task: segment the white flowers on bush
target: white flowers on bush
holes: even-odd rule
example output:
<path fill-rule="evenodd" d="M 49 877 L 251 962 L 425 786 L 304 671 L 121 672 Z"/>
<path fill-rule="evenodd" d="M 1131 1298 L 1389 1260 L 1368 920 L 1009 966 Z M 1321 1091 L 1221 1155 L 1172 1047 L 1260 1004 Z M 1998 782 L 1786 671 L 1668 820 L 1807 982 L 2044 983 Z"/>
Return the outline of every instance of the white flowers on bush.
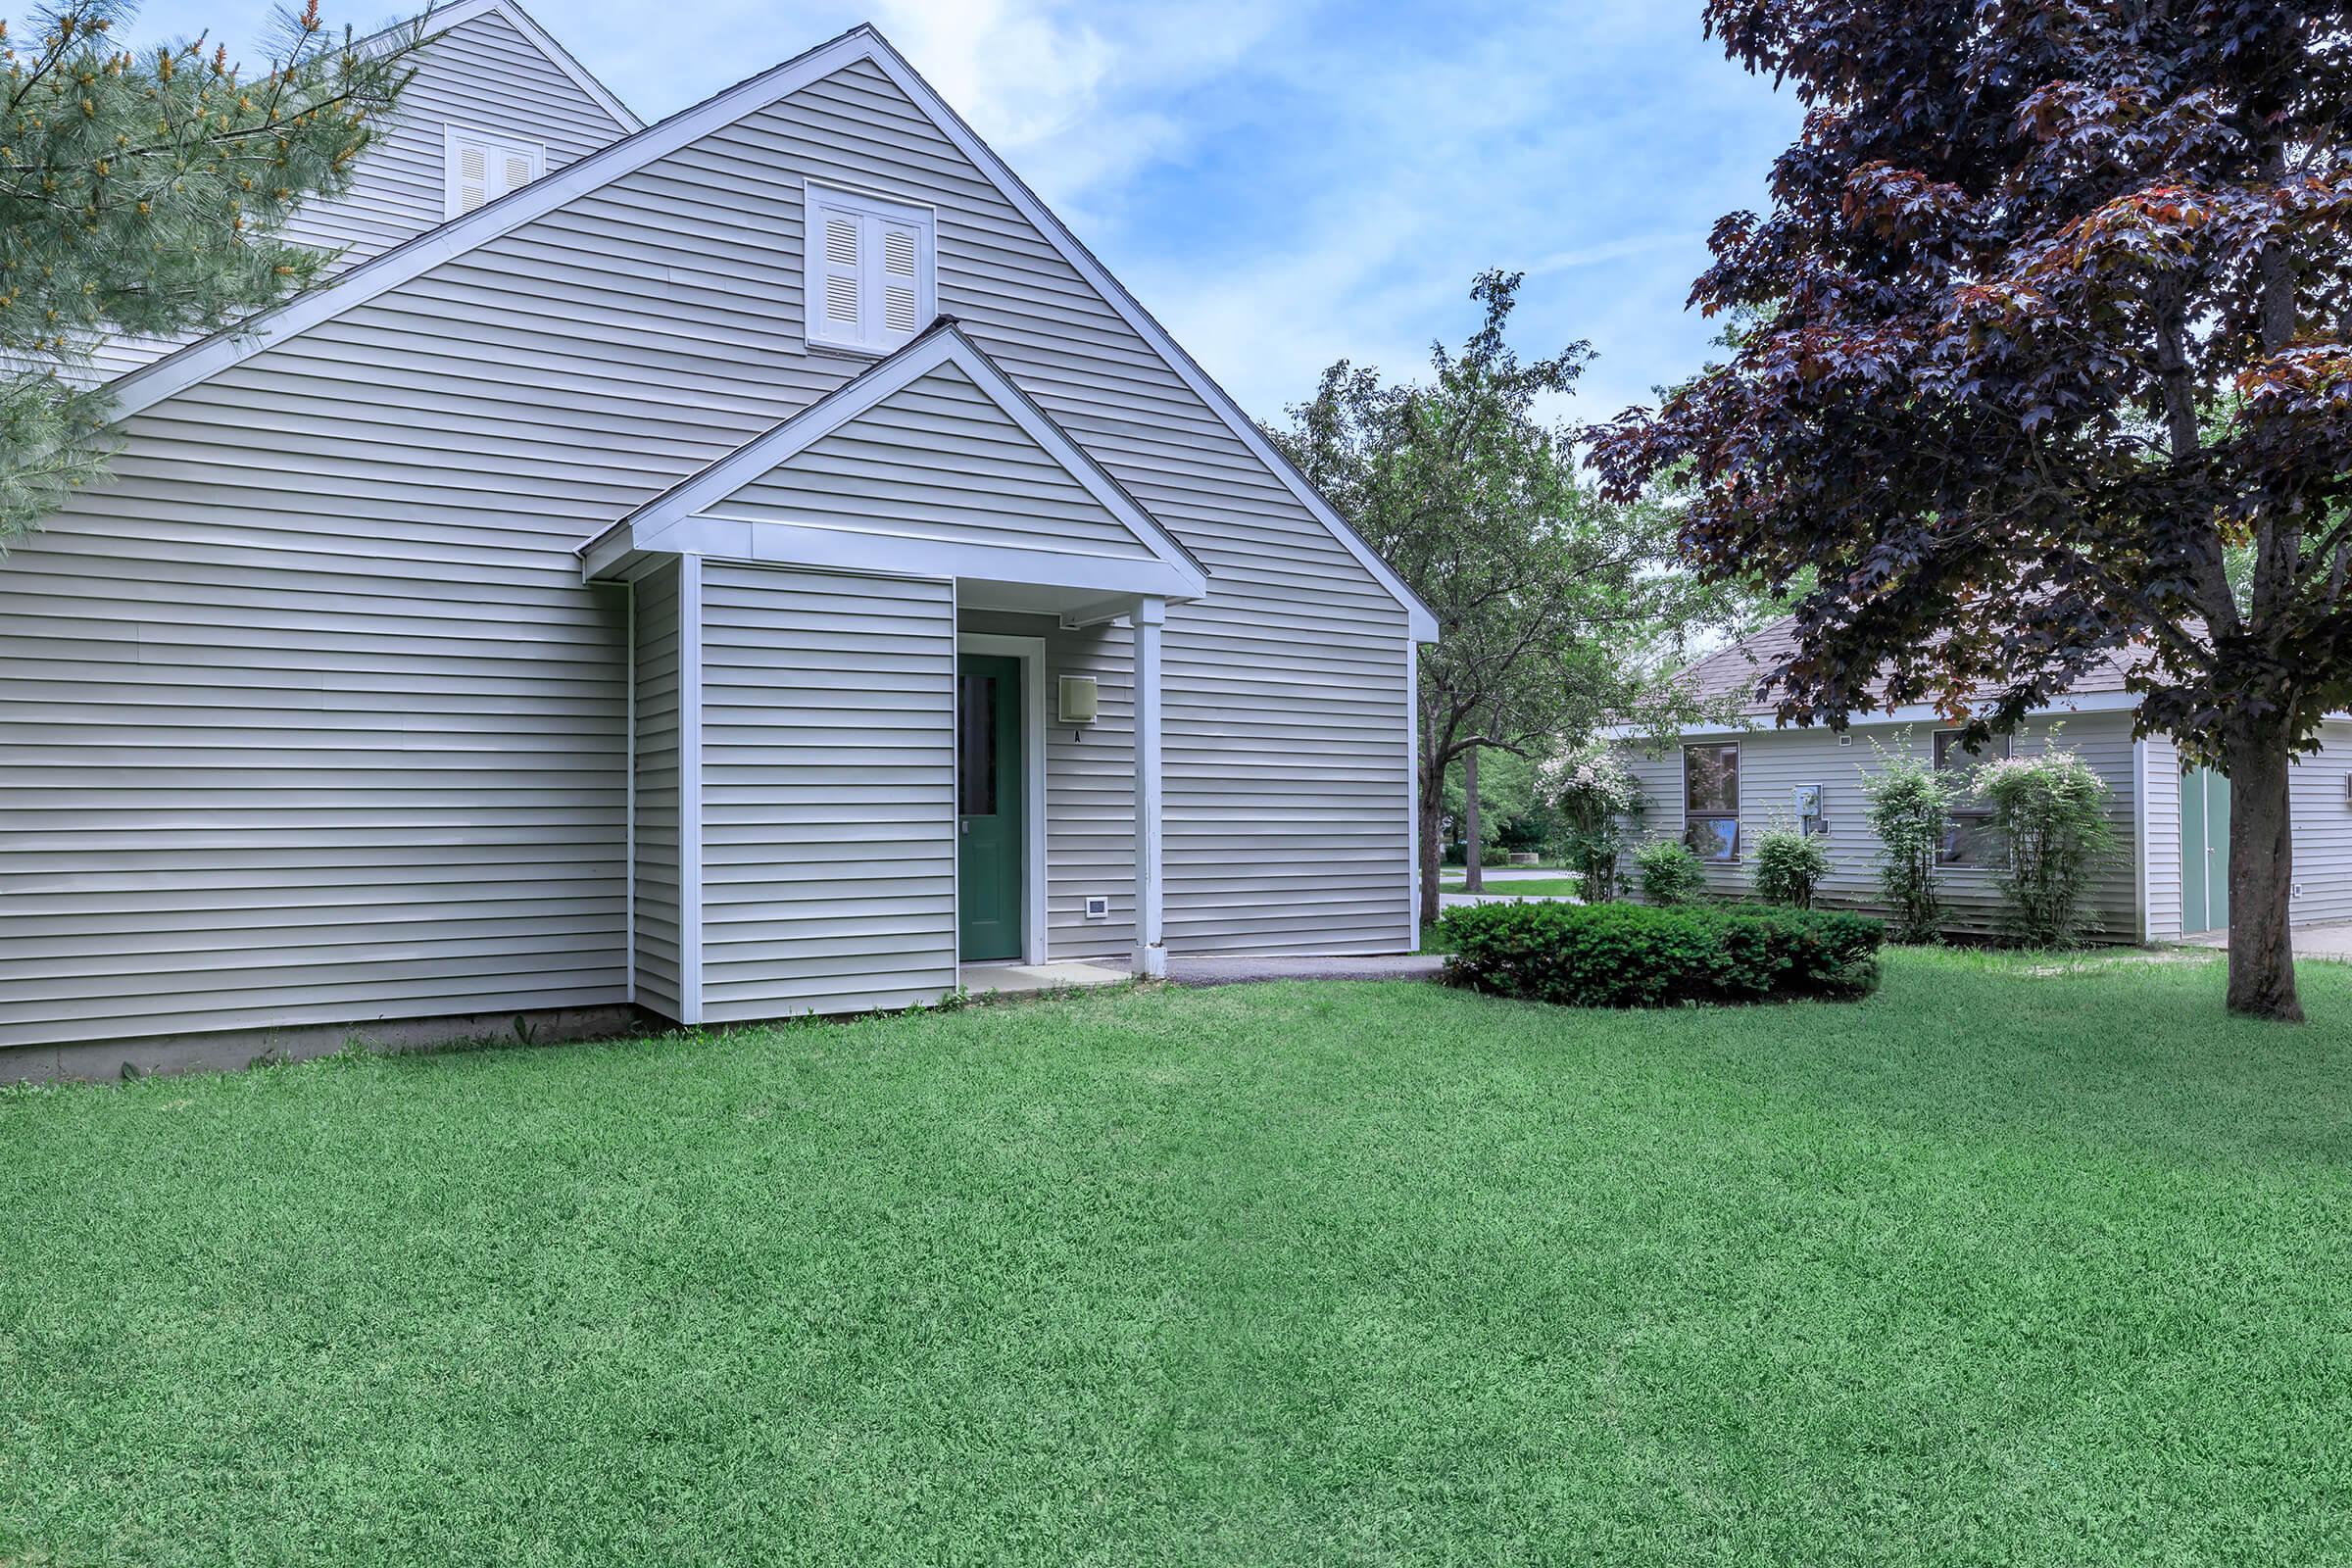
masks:
<path fill-rule="evenodd" d="M 1590 811 L 1609 815 L 1626 815 L 1638 810 L 1642 796 L 1631 770 L 1617 748 L 1596 739 L 1568 753 L 1545 760 L 1539 769 L 1542 792 L 1573 818 Z"/>
<path fill-rule="evenodd" d="M 1974 770 L 1973 789 L 1989 808 L 2004 849 L 1997 878 L 2008 897 L 2013 934 L 2034 945 L 2059 946 L 2075 941 L 2097 921 L 2083 906 L 2090 882 L 2115 854 L 2119 837 L 2108 815 L 2110 790 L 2105 780 L 2076 753 L 2053 742 L 2039 755 L 1993 760 Z"/>
<path fill-rule="evenodd" d="M 1629 845 L 1628 824 L 1642 814 L 1646 802 L 1622 753 L 1607 742 L 1595 739 L 1545 760 L 1537 771 L 1540 793 L 1554 806 L 1567 826 L 1566 855 L 1583 879 L 1582 896 L 1587 903 L 1604 903 L 1616 897 L 1619 860 Z"/>

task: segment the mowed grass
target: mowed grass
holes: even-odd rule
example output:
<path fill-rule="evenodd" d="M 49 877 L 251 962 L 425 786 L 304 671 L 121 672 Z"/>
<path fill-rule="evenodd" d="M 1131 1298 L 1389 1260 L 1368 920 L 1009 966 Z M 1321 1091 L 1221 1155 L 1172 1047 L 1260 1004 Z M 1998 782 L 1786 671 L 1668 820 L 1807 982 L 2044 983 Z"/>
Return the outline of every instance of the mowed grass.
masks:
<path fill-rule="evenodd" d="M 0 1098 L 0 1559 L 35 1563 L 2323 1563 L 2352 1551 L 2352 968 L 2306 965 L 2309 1028 L 2225 1022 L 2218 966 L 1892 954 L 1885 992 L 1867 1004 L 1643 1015 L 1563 1012 L 1401 983 L 1138 992 L 710 1039 L 364 1059 Z"/>
<path fill-rule="evenodd" d="M 1550 877 L 1514 877 L 1500 878 L 1490 875 L 1481 893 L 1486 896 L 1520 897 L 1576 897 L 1581 891 L 1582 879 L 1574 876 Z M 1467 891 L 1465 880 L 1457 876 L 1441 882 L 1441 892 L 1459 893 Z"/>

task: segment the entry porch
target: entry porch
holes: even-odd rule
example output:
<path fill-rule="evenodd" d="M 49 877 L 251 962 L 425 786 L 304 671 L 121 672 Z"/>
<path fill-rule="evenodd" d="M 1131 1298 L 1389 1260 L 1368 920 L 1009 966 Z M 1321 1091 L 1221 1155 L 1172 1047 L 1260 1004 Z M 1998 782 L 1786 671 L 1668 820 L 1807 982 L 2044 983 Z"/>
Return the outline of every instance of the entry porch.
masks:
<path fill-rule="evenodd" d="M 582 547 L 587 577 L 626 585 L 631 599 L 630 921 L 633 1000 L 688 1025 L 891 1008 L 935 1002 L 968 985 L 967 964 L 1164 974 L 1162 642 L 1169 605 L 1206 594 L 1202 568 L 956 331 L 938 329 Z"/>

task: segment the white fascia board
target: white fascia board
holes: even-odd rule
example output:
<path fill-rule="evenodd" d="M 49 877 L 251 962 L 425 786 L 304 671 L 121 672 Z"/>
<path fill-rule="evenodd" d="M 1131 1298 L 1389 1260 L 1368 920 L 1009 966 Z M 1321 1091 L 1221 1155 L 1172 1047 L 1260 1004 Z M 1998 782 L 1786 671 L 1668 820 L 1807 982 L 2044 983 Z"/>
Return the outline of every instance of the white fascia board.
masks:
<path fill-rule="evenodd" d="M 460 219 L 443 223 L 279 306 L 158 360 L 113 383 L 115 420 L 126 418 L 304 330 L 315 327 L 691 144 L 763 106 L 872 55 L 873 38 L 856 30 L 824 43 L 678 114 L 610 145 Z"/>
<path fill-rule="evenodd" d="M 1415 643 L 1439 640 L 1435 613 L 1277 450 L 1240 407 L 1165 330 L 887 40 L 868 28 L 862 29 L 875 48 L 873 60 L 1052 244 L 1294 495 L 1407 612 L 1409 635 Z"/>
<path fill-rule="evenodd" d="M 482 9 L 499 13 L 514 25 L 544 56 L 632 134 L 644 129 L 646 122 L 622 102 L 514 0 L 488 0 Z"/>
<path fill-rule="evenodd" d="M 799 525 L 708 513 L 675 520 L 659 530 L 612 543 L 623 555 L 643 551 L 775 565 L 923 579 L 965 579 L 1038 585 L 1108 594 L 1175 596 L 1193 581 L 1167 563 L 1154 559 L 1084 555 L 939 541 L 897 535 Z"/>
<path fill-rule="evenodd" d="M 740 548 L 772 552 L 739 558 L 783 561 L 785 550 L 806 550 L 801 564 L 834 565 L 918 564 L 913 569 L 924 575 L 981 577 L 1077 587 L 1101 587 L 1193 599 L 1207 595 L 1208 580 L 1200 564 L 959 330 L 937 327 L 820 400 L 654 499 L 581 549 L 584 568 L 591 578 L 633 550 L 680 550 L 681 525 L 698 520 L 725 521 L 746 532 Z M 1073 552 L 996 549 L 727 517 L 723 509 L 728 498 L 926 375 L 948 364 L 956 367 L 1152 553 L 1150 563 Z M 1020 575 L 951 564 L 962 560 L 1023 569 Z M 707 554 L 737 555 L 738 547 L 706 550 Z M 716 540 L 727 536 L 704 529 L 701 536 Z"/>
<path fill-rule="evenodd" d="M 2075 714 L 2135 711 L 2140 700 L 2132 693 L 2097 693 L 2075 697 L 2061 697 L 2047 707 L 2030 710 L 2026 719 L 2061 719 Z M 1768 715 L 1756 715 L 1754 722 L 1735 725 L 1717 724 L 1680 728 L 1677 735 L 1700 738 L 1733 737 L 1751 734 L 1835 734 L 1828 725 L 1780 725 Z M 1848 729 L 1884 727 L 1931 722 L 1949 727 L 1953 721 L 1932 705 L 1910 705 L 1893 710 L 1852 714 L 1848 721 Z M 1602 738 L 1627 740 L 1650 738 L 1649 730 L 1623 724 L 1601 727 L 1597 732 Z"/>

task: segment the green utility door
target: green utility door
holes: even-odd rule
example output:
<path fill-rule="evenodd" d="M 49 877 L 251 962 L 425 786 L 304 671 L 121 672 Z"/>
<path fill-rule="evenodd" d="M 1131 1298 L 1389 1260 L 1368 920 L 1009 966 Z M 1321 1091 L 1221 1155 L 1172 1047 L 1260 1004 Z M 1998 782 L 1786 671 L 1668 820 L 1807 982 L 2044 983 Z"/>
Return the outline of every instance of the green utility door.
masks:
<path fill-rule="evenodd" d="M 2230 813 L 2230 787 L 2228 778 L 2209 769 L 2191 768 L 2183 772 L 2181 791 L 2182 924 L 2184 935 L 2223 929 L 2229 925 L 2229 852 Z"/>
<path fill-rule="evenodd" d="M 961 656 L 957 685 L 957 760 L 958 861 L 961 956 L 966 961 L 1018 960 L 1023 955 L 1024 779 L 1021 662 L 1004 656 Z"/>

